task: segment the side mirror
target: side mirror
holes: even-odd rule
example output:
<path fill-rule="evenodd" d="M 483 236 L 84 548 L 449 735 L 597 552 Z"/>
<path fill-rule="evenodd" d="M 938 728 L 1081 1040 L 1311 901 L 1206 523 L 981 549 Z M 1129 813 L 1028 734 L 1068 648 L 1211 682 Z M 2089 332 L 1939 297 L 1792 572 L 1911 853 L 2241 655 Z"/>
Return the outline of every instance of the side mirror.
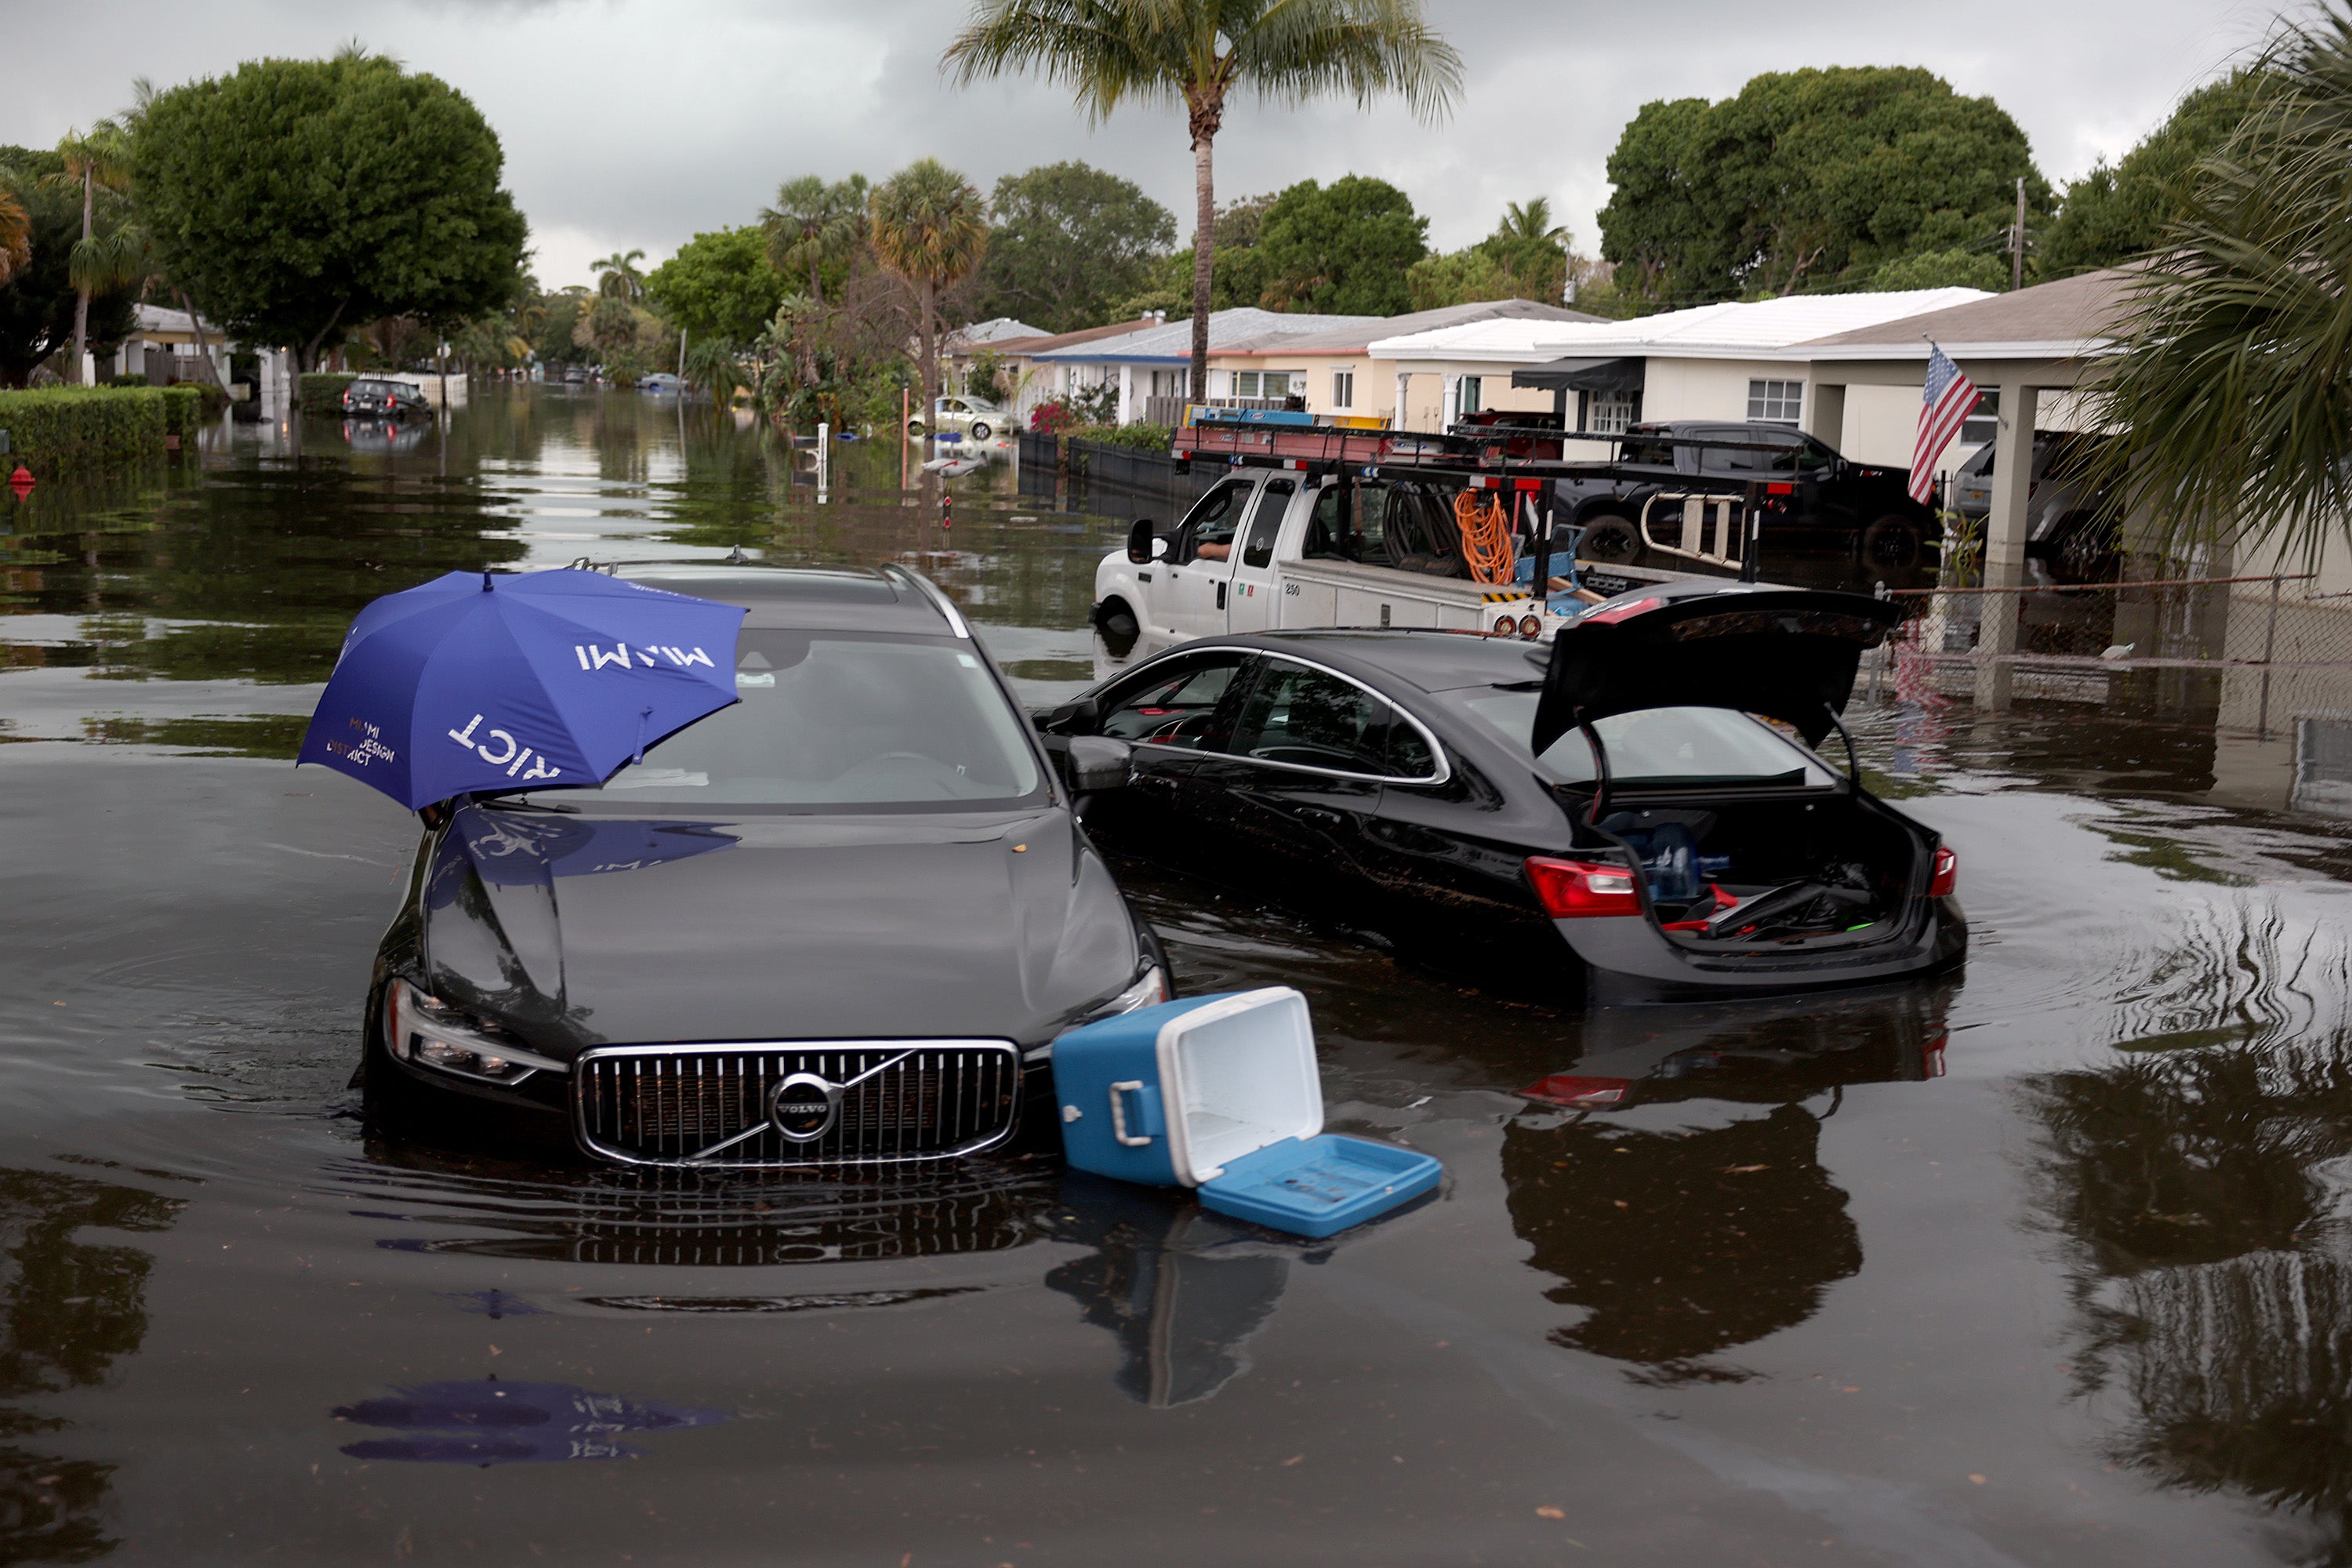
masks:
<path fill-rule="evenodd" d="M 1083 697 L 1058 706 L 1037 716 L 1037 726 L 1046 733 L 1087 736 L 1099 726 L 1101 716 L 1098 704 L 1091 697 Z"/>
<path fill-rule="evenodd" d="M 1154 559 L 1154 529 L 1152 520 L 1146 518 L 1138 518 L 1131 526 L 1128 540 L 1127 550 L 1128 559 L 1134 564 L 1150 564 Z"/>
<path fill-rule="evenodd" d="M 1071 738 L 1067 750 L 1068 782 L 1073 794 L 1083 795 L 1126 787 L 1131 778 L 1131 749 L 1126 742 L 1099 736 L 1081 735 Z"/>

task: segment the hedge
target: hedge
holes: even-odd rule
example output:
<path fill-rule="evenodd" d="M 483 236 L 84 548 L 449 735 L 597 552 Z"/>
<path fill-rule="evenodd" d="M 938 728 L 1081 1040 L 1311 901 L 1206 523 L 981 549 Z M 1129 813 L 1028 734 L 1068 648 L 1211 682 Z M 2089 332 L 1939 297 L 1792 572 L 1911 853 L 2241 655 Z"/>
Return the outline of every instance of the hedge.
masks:
<path fill-rule="evenodd" d="M 358 377 L 353 373 L 304 373 L 298 377 L 299 403 L 303 414 L 339 415 L 342 407 L 341 399 L 345 389 Z"/>
<path fill-rule="evenodd" d="M 5 465 L 23 464 L 38 478 L 114 464 L 135 463 L 163 457 L 166 430 L 187 434 L 196 428 L 191 416 L 201 404 L 195 392 L 148 387 L 58 387 L 0 392 L 0 428 L 10 432 L 10 449 Z"/>
<path fill-rule="evenodd" d="M 183 437 L 184 443 L 192 440 L 204 421 L 204 390 L 195 384 L 176 384 L 158 390 L 163 401 L 163 427 L 166 434 Z"/>

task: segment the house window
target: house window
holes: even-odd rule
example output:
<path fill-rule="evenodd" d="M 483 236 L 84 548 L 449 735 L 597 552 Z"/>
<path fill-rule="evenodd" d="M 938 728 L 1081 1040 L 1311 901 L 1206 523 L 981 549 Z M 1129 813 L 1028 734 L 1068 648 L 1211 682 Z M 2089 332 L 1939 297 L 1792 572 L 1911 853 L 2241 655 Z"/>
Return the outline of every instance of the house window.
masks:
<path fill-rule="evenodd" d="M 1150 395 L 1156 397 L 1181 397 L 1187 395 L 1189 370 L 1166 371 L 1155 370 L 1150 373 Z"/>
<path fill-rule="evenodd" d="M 1354 375 L 1352 369 L 1333 370 L 1331 379 L 1331 406 L 1336 409 L 1352 409 Z"/>
<path fill-rule="evenodd" d="M 1803 384 L 1801 381 L 1752 380 L 1748 383 L 1748 418 L 1751 421 L 1795 425 L 1801 422 Z"/>
<path fill-rule="evenodd" d="M 1631 425 L 1640 422 L 1641 392 L 1637 390 L 1612 390 L 1587 394 L 1584 404 L 1584 421 L 1580 428 L 1590 433 L 1602 435 L 1622 434 Z"/>
<path fill-rule="evenodd" d="M 1958 439 L 1963 444 L 1981 446 L 1996 440 L 2000 408 L 2000 392 L 1998 388 L 1979 390 L 1973 406 L 1964 421 Z"/>
<path fill-rule="evenodd" d="M 1482 376 L 1465 375 L 1460 378 L 1458 417 L 1466 417 L 1482 411 Z"/>
<path fill-rule="evenodd" d="M 1233 396 L 1245 398 L 1256 398 L 1259 395 L 1260 373 L 1254 371 L 1233 373 Z"/>

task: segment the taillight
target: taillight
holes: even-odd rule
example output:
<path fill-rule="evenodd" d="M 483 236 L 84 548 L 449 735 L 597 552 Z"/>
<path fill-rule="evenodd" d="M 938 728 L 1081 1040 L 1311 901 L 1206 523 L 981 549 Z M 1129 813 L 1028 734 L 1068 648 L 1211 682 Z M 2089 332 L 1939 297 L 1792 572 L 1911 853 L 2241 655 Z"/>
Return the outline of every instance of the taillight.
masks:
<path fill-rule="evenodd" d="M 1952 895 L 1956 890 L 1957 878 L 1957 855 L 1950 847 L 1938 846 L 1934 854 L 1933 869 L 1928 892 L 1930 897 L 1945 897 Z"/>
<path fill-rule="evenodd" d="M 1519 1091 L 1521 1097 L 1569 1108 L 1586 1109 L 1611 1106 L 1623 1101 L 1631 1080 L 1553 1074 Z"/>
<path fill-rule="evenodd" d="M 1578 862 L 1538 857 L 1525 860 L 1525 872 L 1542 906 L 1553 919 L 1640 915 L 1641 907 L 1632 871 L 1624 868 L 1602 863 Z"/>

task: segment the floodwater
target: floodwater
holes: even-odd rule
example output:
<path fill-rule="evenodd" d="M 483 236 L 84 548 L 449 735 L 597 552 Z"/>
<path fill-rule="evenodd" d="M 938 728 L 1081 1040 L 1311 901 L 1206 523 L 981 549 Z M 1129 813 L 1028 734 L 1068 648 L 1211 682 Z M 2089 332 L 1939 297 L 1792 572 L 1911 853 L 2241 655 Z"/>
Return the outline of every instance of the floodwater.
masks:
<path fill-rule="evenodd" d="M 1157 1194 L 1005 1160 L 922 1179 L 686 1183 L 390 1142 L 364 1125 L 350 1088 L 366 972 L 415 823 L 352 781 L 287 762 L 349 617 L 366 600 L 450 568 L 648 556 L 919 563 L 946 584 L 1031 696 L 1069 692 L 1091 676 L 1090 569 L 1125 520 L 1055 513 L 994 469 L 958 481 L 951 532 L 930 499 L 899 497 L 895 447 L 844 447 L 825 505 L 777 440 L 635 395 L 490 389 L 439 428 L 224 427 L 193 464 L 100 486 L 41 485 L 0 527 L 0 1562 L 937 1564 L 1154 1563 L 2189 1564 L 2352 1563 L 2352 1055 L 2346 828 L 2287 811 L 2284 742 L 2215 732 L 2210 695 L 2167 672 L 2104 704 L 1857 706 L 1865 766 L 1958 848 L 1976 942 L 1966 973 L 1935 984 L 1792 1004 L 1557 1013 L 1465 990 L 1373 945 L 1171 873 L 1121 864 L 1190 990 L 1293 983 L 1315 1004 L 1331 1122 L 1440 1155 L 1449 1174 L 1436 1199 L 1330 1242 L 1283 1241 Z M 1532 1103 L 1514 1091 L 1559 1075 L 1623 1092 L 1585 1111 Z"/>

